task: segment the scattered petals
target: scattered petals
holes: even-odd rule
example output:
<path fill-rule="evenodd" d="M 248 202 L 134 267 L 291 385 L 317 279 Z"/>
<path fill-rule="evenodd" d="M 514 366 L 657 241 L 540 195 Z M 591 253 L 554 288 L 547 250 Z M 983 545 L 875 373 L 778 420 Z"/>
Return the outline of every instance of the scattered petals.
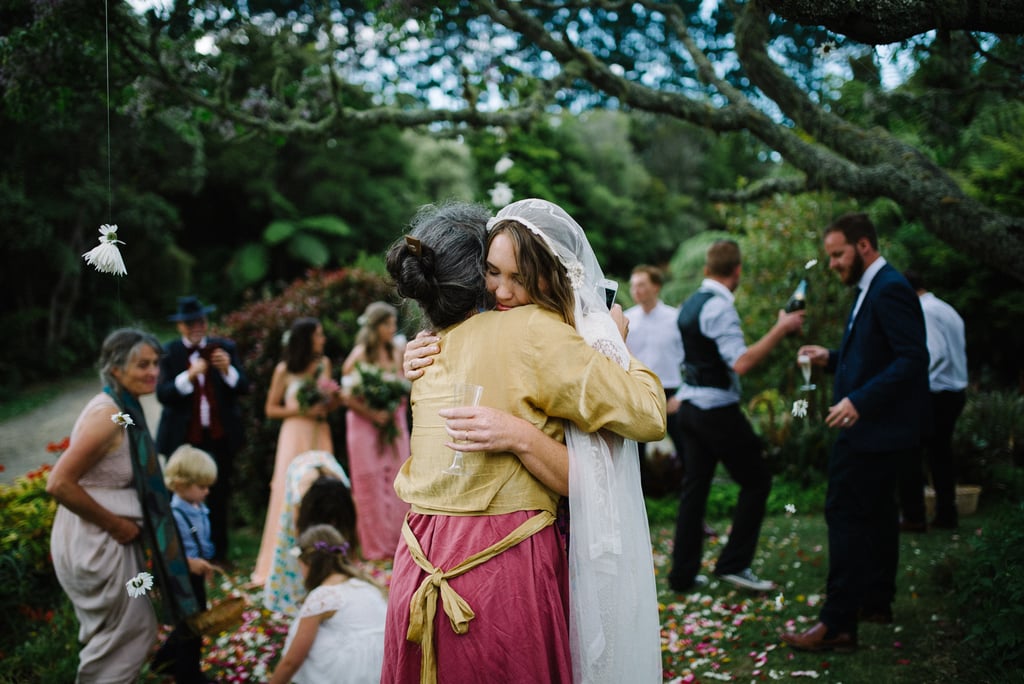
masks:
<path fill-rule="evenodd" d="M 117 225 L 104 224 L 99 228 L 100 236 L 99 240 L 100 244 L 82 255 L 87 263 L 95 268 L 98 272 L 122 276 L 126 275 L 126 267 L 117 245 L 125 243 L 117 239 Z"/>
<path fill-rule="evenodd" d="M 812 268 L 818 264 L 818 260 L 816 258 L 810 260 L 806 262 L 805 267 L 804 265 L 805 270 L 808 270 Z"/>
<path fill-rule="evenodd" d="M 143 571 L 126 582 L 126 588 L 129 595 L 134 598 L 144 595 L 152 588 L 154 584 L 153 577 L 150 573 Z"/>
<path fill-rule="evenodd" d="M 805 399 L 799 399 L 793 402 L 792 415 L 797 418 L 802 418 L 806 417 L 808 409 L 808 401 Z"/>
<path fill-rule="evenodd" d="M 111 420 L 117 425 L 125 428 L 134 425 L 134 421 L 129 414 L 121 412 L 122 413 L 116 413 L 111 415 Z"/>
<path fill-rule="evenodd" d="M 794 504 L 790 503 L 789 503 L 784 506 L 786 514 L 792 515 L 795 514 L 797 510 Z"/>

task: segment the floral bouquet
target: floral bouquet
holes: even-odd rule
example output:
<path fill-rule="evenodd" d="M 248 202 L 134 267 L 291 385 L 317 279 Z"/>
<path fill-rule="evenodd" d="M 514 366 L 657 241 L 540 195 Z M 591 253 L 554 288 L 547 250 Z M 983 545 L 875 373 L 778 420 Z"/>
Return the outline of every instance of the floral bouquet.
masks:
<path fill-rule="evenodd" d="M 338 383 L 329 377 L 306 378 L 297 390 L 297 398 L 300 408 L 303 412 L 320 403 L 328 403 L 332 397 L 340 388 Z"/>
<path fill-rule="evenodd" d="M 352 395 L 363 400 L 370 409 L 387 411 L 389 415 L 388 422 L 378 428 L 381 439 L 392 444 L 399 433 L 393 414 L 409 391 L 411 386 L 410 382 L 376 366 L 357 362 L 355 368 L 355 373 L 345 378 L 345 387 L 351 390 Z"/>

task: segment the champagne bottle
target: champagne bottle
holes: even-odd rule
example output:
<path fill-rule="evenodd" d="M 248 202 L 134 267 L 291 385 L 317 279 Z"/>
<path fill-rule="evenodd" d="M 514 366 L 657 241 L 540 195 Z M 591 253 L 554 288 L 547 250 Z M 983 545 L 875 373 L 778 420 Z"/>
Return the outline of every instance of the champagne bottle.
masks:
<path fill-rule="evenodd" d="M 786 304 L 784 311 L 788 313 L 804 309 L 806 308 L 806 295 L 807 283 L 806 279 L 801 279 L 798 285 Z"/>

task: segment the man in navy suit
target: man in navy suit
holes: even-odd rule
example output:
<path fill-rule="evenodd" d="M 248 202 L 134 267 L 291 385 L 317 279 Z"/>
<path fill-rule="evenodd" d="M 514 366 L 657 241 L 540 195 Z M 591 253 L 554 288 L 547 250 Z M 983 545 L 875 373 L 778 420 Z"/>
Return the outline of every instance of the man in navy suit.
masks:
<path fill-rule="evenodd" d="M 783 634 L 782 639 L 794 649 L 812 651 L 851 651 L 857 648 L 857 621 L 891 623 L 898 557 L 899 525 L 896 490 L 899 464 L 917 454 L 928 403 L 928 362 L 923 315 L 917 296 L 904 277 L 879 254 L 876 230 L 866 214 L 856 213 L 842 216 L 825 229 L 824 245 L 831 267 L 845 284 L 856 287 L 856 298 L 838 351 L 815 345 L 802 346 L 797 354 L 810 356 L 812 363 L 835 373 L 833 401 L 826 418 L 827 426 L 840 430 L 829 459 L 826 509 L 829 543 L 829 565 L 826 600 L 819 614 L 819 622 L 803 633 Z"/>
<path fill-rule="evenodd" d="M 238 397 L 248 392 L 249 384 L 237 355 L 236 345 L 229 339 L 207 336 L 207 316 L 215 307 L 205 306 L 194 295 L 178 298 L 178 311 L 167 319 L 175 323 L 181 337 L 166 344 L 161 362 L 156 395 L 163 407 L 156 440 L 159 452 L 169 457 L 181 444 L 188 443 L 211 454 L 218 465 L 218 477 L 209 494 L 206 503 L 210 511 L 211 537 L 215 547 L 214 563 L 223 564 L 227 561 L 229 502 L 234 455 L 241 446 L 243 439 L 243 426 Z"/>

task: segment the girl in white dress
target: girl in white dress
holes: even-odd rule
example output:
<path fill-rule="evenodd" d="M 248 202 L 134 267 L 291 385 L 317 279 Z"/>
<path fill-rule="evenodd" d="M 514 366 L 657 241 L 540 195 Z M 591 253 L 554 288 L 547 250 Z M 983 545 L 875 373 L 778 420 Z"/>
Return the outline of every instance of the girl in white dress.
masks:
<path fill-rule="evenodd" d="M 364 572 L 352 565 L 348 557 L 350 545 L 336 529 L 329 525 L 315 525 L 303 532 L 295 549 L 309 593 L 290 628 L 284 647 L 284 653 L 270 680 L 270 684 L 286 684 L 291 681 L 300 684 L 377 684 L 380 680 L 383 659 L 384 629 L 387 603 L 384 590 Z"/>

